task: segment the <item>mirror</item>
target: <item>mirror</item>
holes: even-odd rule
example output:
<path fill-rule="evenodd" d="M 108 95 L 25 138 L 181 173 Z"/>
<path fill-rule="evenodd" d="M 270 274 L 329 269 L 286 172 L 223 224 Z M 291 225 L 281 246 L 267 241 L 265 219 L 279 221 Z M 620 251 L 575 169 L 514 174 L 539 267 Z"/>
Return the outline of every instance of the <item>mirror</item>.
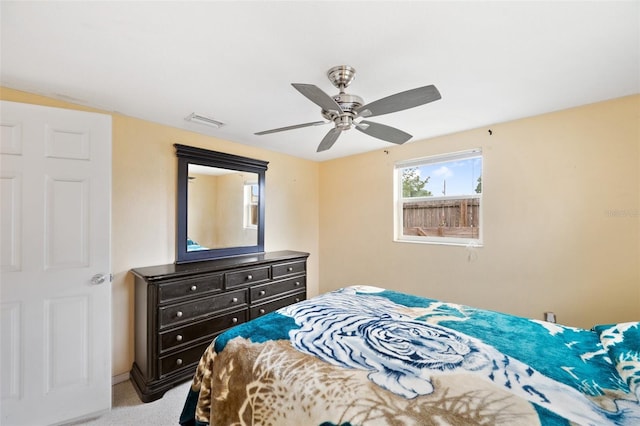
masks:
<path fill-rule="evenodd" d="M 188 167 L 187 194 L 187 251 L 215 249 L 257 245 L 258 206 L 259 198 L 258 173 L 247 172 L 218 168 L 190 163 Z"/>
<path fill-rule="evenodd" d="M 264 196 L 265 174 L 268 162 L 176 144 L 175 145 L 178 162 L 178 198 L 176 252 L 176 263 L 182 263 L 205 260 L 235 255 L 262 252 L 264 248 Z"/>

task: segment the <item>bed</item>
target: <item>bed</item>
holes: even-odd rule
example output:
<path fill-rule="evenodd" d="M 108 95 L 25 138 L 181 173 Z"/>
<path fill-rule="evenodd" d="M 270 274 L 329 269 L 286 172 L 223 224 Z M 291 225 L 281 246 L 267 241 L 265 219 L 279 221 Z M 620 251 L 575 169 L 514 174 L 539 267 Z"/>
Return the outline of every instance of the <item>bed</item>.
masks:
<path fill-rule="evenodd" d="M 440 301 L 374 287 L 357 286 L 344 288 L 289 306 L 233 328 L 216 337 L 202 357 L 193 378 L 180 420 L 181 425 L 476 425 L 640 425 L 640 322 L 596 326 L 591 330 L 575 328 Z"/>

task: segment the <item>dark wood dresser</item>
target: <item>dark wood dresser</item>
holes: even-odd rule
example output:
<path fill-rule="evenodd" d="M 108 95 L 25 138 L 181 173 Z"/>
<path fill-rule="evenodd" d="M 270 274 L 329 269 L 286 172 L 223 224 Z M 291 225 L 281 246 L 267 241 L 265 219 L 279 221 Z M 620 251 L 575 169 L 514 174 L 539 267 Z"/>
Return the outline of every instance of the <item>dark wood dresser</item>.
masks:
<path fill-rule="evenodd" d="M 135 389 L 143 402 L 150 402 L 161 398 L 165 392 L 176 385 L 192 378 L 199 359 L 214 337 L 229 328 L 306 298 L 306 264 L 308 253 L 292 251 L 279 251 L 182 264 L 170 264 L 132 269 L 135 279 L 135 359 L 131 372 L 131 379 Z"/>

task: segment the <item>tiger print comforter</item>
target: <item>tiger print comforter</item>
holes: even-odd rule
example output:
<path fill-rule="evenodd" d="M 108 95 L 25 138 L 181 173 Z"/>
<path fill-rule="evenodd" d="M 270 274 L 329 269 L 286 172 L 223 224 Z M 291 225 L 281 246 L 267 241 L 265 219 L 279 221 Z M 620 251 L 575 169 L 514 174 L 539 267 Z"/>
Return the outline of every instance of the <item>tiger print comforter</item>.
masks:
<path fill-rule="evenodd" d="M 578 329 L 405 294 L 373 287 L 346 288 L 295 304 L 234 328 L 218 336 L 202 357 L 193 380 L 180 420 L 182 425 L 566 425 L 640 425 L 640 322 L 598 326 L 591 330 Z"/>

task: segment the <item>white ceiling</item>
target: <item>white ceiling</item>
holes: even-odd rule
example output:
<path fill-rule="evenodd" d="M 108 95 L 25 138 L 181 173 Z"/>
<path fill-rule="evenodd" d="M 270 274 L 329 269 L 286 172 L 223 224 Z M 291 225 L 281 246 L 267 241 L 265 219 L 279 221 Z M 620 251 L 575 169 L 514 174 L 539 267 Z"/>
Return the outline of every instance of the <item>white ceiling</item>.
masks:
<path fill-rule="evenodd" d="M 25 2 L 1 1 L 1 82 L 4 86 L 61 99 L 254 146 L 320 161 L 393 146 L 352 129 L 343 134 L 331 150 L 316 154 L 316 147 L 331 125 L 319 126 L 255 137 L 257 131 L 320 120 L 320 108 L 296 91 L 289 83 L 313 83 L 331 95 L 338 93 L 326 77 L 326 71 L 334 65 L 351 65 L 358 71 L 347 91 L 363 97 L 366 103 L 397 92 L 435 83 L 443 99 L 420 107 L 370 119 L 414 134 L 413 141 L 632 94 L 640 93 L 640 1 L 559 2 L 411 1 L 237 1 L 161 2 L 143 1 Z M 192 112 L 210 116 L 227 124 L 218 130 L 183 120 Z"/>

